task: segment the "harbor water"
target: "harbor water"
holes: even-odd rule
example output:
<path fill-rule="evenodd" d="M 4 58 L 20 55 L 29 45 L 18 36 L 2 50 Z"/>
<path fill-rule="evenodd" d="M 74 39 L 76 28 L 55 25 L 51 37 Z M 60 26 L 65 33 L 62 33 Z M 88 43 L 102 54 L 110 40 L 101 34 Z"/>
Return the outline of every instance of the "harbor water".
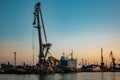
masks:
<path fill-rule="evenodd" d="M 106 73 L 102 72 L 97 72 L 93 73 L 87 72 L 82 72 L 80 73 L 73 73 L 59 74 L 51 74 L 43 75 L 29 74 L 20 74 L 22 75 L 18 74 L 0 74 L 0 80 L 120 80 L 120 72 L 104 72 Z"/>

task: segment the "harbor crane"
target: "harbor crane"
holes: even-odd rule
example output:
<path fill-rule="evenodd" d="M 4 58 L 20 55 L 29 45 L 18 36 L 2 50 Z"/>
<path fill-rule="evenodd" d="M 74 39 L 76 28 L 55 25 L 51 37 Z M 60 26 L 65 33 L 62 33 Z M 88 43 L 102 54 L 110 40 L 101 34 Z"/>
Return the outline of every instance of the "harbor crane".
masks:
<path fill-rule="evenodd" d="M 14 52 L 14 66 L 16 69 L 16 52 Z"/>
<path fill-rule="evenodd" d="M 38 55 L 39 60 L 37 64 L 39 66 L 46 66 L 47 64 L 46 57 L 49 52 L 50 54 L 49 50 L 51 47 L 51 43 L 49 43 L 47 42 L 47 38 L 45 29 L 43 19 L 41 9 L 41 5 L 39 1 L 35 6 L 34 13 L 34 19 L 33 23 L 34 29 L 35 27 L 38 31 L 39 43 L 39 57 Z M 45 41 L 44 42 L 43 44 L 43 37 Z M 43 31 L 43 35 L 42 33 Z"/>
<path fill-rule="evenodd" d="M 104 67 L 103 55 L 103 49 L 101 47 L 101 67 L 102 71 Z"/>
<path fill-rule="evenodd" d="M 115 59 L 113 55 L 113 52 L 111 50 L 110 54 L 109 58 L 110 56 L 112 61 L 111 68 L 114 69 L 115 69 L 116 63 L 115 64 Z"/>

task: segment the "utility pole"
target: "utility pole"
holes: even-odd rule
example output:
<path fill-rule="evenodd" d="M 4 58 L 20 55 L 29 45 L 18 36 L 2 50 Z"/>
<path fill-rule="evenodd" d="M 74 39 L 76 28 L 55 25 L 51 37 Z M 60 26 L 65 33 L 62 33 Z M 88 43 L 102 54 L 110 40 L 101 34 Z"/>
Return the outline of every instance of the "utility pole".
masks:
<path fill-rule="evenodd" d="M 16 52 L 14 52 L 14 65 L 16 69 Z"/>
<path fill-rule="evenodd" d="M 84 59 L 81 59 L 82 63 L 82 67 L 84 64 Z"/>

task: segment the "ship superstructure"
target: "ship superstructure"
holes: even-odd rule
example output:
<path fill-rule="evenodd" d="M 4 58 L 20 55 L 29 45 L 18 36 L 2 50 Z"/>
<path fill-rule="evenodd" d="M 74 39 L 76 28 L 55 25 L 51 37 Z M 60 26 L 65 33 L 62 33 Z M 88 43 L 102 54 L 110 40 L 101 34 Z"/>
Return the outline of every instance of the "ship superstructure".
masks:
<path fill-rule="evenodd" d="M 73 52 L 72 50 L 71 57 L 72 58 L 65 57 L 65 53 L 64 52 L 62 57 L 61 55 L 61 59 L 60 59 L 58 64 L 57 67 L 59 69 L 64 72 L 76 72 L 77 70 L 77 58 L 76 60 L 73 56 Z"/>
<path fill-rule="evenodd" d="M 71 53 L 71 57 L 72 58 L 68 59 L 68 67 L 72 68 L 77 69 L 77 59 L 73 58 L 73 50 Z"/>

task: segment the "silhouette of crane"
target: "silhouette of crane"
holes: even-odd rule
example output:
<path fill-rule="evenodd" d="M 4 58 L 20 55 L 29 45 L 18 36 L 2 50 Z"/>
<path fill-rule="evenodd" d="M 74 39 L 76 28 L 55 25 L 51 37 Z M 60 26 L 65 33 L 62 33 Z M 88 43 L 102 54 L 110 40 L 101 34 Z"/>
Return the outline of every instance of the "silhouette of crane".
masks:
<path fill-rule="evenodd" d="M 16 69 L 16 52 L 14 52 L 14 66 Z"/>
<path fill-rule="evenodd" d="M 104 66 L 103 55 L 103 49 L 101 47 L 101 70 L 103 70 Z"/>
<path fill-rule="evenodd" d="M 34 14 L 34 19 L 33 24 L 34 28 L 38 29 L 39 45 L 39 57 L 38 55 L 39 59 L 38 64 L 40 66 L 44 65 L 42 66 L 45 66 L 47 62 L 46 61 L 46 57 L 49 52 L 50 54 L 49 50 L 51 46 L 51 44 L 47 42 L 47 38 L 45 29 L 44 25 L 43 20 L 41 9 L 41 5 L 39 1 L 35 6 L 35 7 L 34 11 L 35 9 Z M 43 43 L 42 37 L 43 39 L 42 34 L 42 29 L 40 28 L 43 28 L 43 33 L 45 41 L 45 43 Z"/>
<path fill-rule="evenodd" d="M 114 69 L 115 69 L 116 63 L 115 64 L 115 59 L 113 55 L 113 52 L 111 50 L 109 58 L 110 57 L 112 61 L 112 63 L 111 68 Z"/>

